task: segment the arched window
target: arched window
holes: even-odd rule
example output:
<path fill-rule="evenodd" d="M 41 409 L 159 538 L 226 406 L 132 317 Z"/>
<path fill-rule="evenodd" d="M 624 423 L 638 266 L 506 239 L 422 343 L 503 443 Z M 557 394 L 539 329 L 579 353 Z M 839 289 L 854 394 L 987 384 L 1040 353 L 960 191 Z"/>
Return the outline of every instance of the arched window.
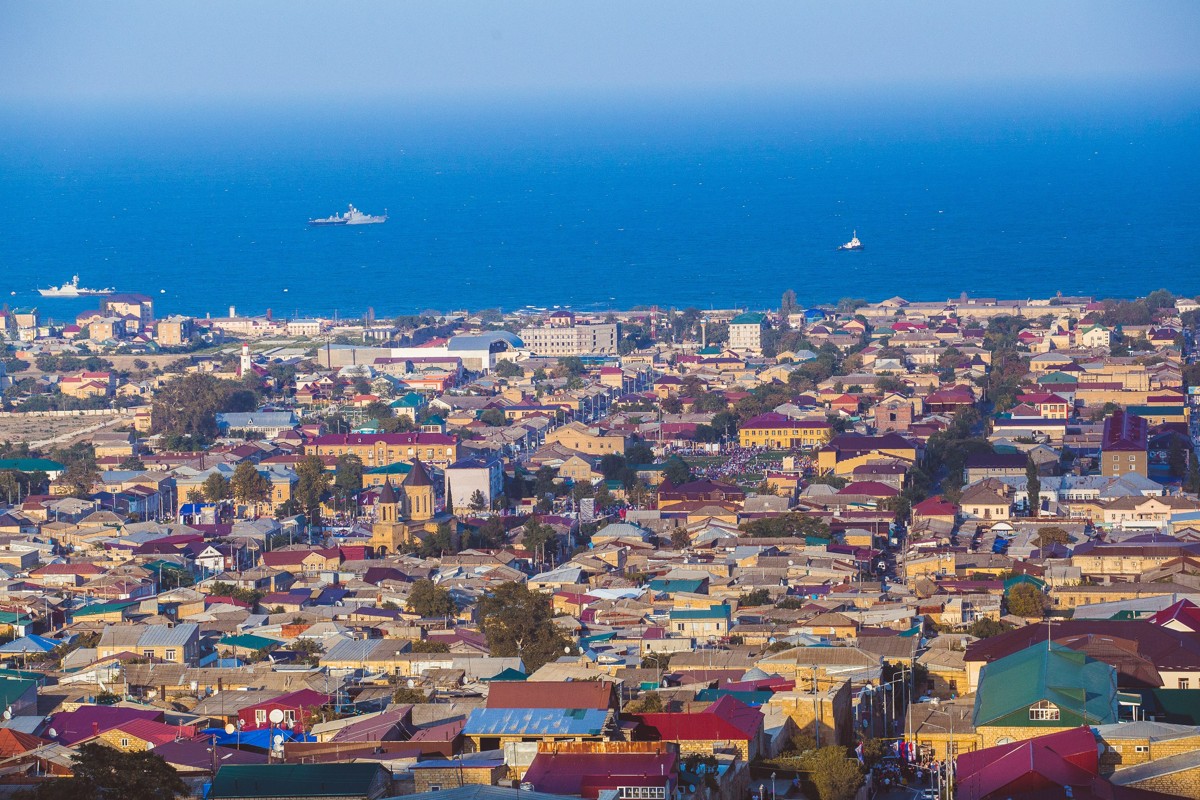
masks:
<path fill-rule="evenodd" d="M 1032 721 L 1060 721 L 1060 710 L 1056 705 L 1045 700 L 1041 700 L 1030 707 L 1029 712 L 1029 719 Z"/>

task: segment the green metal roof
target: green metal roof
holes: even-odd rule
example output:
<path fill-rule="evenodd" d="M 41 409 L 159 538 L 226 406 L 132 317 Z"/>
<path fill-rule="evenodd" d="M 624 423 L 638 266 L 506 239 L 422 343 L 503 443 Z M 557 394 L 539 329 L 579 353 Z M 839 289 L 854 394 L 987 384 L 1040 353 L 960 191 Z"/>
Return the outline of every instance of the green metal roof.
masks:
<path fill-rule="evenodd" d="M 1084 724 L 1104 724 L 1117 722 L 1116 671 L 1112 666 L 1089 657 L 1083 653 L 1057 644 L 1047 647 L 1040 643 L 985 665 L 981 673 L 974 710 L 975 727 L 987 725 L 1030 727 L 1072 727 Z M 1061 718 L 1055 721 L 1034 721 L 1029 719 L 1028 708 L 1043 699 L 1059 707 Z"/>
<path fill-rule="evenodd" d="M 218 641 L 218 645 L 221 645 L 257 651 L 268 647 L 279 646 L 283 643 L 277 640 L 250 634 L 241 634 L 239 635 L 227 636 Z"/>
<path fill-rule="evenodd" d="M 224 798 L 264 798 L 367 797 L 371 795 L 373 785 L 385 770 L 379 763 L 329 763 L 316 764 L 226 765 L 219 768 L 208 796 L 209 800 L 220 800 Z"/>
<path fill-rule="evenodd" d="M 1054 385 L 1077 384 L 1079 379 L 1067 373 L 1055 371 L 1040 376 L 1036 381 L 1041 385 Z"/>
<path fill-rule="evenodd" d="M 658 592 L 675 592 L 698 593 L 705 587 L 706 579 L 671 579 L 659 578 L 651 581 L 649 585 L 652 590 Z"/>
<path fill-rule="evenodd" d="M 0 678 L 0 707 L 7 708 L 17 701 L 32 688 L 37 687 L 35 680 L 7 677 Z"/>
<path fill-rule="evenodd" d="M 732 319 L 729 324 L 731 325 L 754 324 L 762 324 L 765 319 L 765 314 L 754 312 L 747 312 L 739 315 Z"/>
<path fill-rule="evenodd" d="M 365 474 L 372 475 L 406 475 L 412 470 L 412 466 L 411 462 L 399 461 L 393 463 L 376 467 L 366 471 Z"/>
<path fill-rule="evenodd" d="M 670 614 L 671 621 L 680 620 L 699 620 L 722 619 L 729 619 L 731 612 L 730 606 L 725 604 L 711 606 L 709 609 L 688 608 L 690 609 L 671 609 Z"/>
<path fill-rule="evenodd" d="M 65 465 L 49 459 L 39 458 L 14 458 L 10 459 L 0 459 L 0 470 L 13 470 L 23 472 L 60 472 L 66 469 Z"/>
<path fill-rule="evenodd" d="M 72 615 L 75 618 L 87 616 L 102 615 L 112 613 L 136 605 L 138 601 L 114 601 L 110 602 L 94 604 L 74 611 Z"/>

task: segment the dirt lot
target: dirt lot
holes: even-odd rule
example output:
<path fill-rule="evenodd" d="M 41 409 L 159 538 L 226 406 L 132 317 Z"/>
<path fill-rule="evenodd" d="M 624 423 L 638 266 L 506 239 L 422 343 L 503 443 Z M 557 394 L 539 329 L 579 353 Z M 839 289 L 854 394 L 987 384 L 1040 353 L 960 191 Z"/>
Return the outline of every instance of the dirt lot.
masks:
<path fill-rule="evenodd" d="M 119 422 L 132 422 L 132 418 L 114 413 L 105 415 L 87 416 L 68 416 L 44 417 L 25 414 L 13 416 L 0 416 L 0 441 L 24 442 L 41 447 L 70 444 L 76 440 L 85 439 L 89 434 L 98 430 L 116 427 Z"/>

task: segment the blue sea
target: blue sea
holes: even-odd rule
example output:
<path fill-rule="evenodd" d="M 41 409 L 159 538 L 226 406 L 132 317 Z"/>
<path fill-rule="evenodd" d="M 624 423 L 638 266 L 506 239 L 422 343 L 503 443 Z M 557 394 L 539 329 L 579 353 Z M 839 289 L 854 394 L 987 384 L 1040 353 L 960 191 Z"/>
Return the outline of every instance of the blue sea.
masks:
<path fill-rule="evenodd" d="M 63 320 L 95 301 L 41 299 L 32 290 L 80 275 L 83 284 L 153 294 L 160 313 L 259 313 L 358 316 L 370 307 L 380 316 L 426 310 L 564 305 L 579 308 L 776 306 L 787 288 L 807 305 L 845 297 L 932 299 L 972 295 L 1022 297 L 1069 293 L 1130 297 L 1159 287 L 1200 295 L 1200 93 L 1191 88 L 1093 89 L 924 94 L 900 91 L 864 96 L 733 93 L 684 96 L 413 99 L 404 102 L 75 108 L 9 107 L 0 110 L 0 292 L 12 306 L 32 305 Z M 342 211 L 349 203 L 390 220 L 374 227 L 308 228 L 306 219 Z M 855 231 L 867 247 L 857 253 L 834 249 Z"/>

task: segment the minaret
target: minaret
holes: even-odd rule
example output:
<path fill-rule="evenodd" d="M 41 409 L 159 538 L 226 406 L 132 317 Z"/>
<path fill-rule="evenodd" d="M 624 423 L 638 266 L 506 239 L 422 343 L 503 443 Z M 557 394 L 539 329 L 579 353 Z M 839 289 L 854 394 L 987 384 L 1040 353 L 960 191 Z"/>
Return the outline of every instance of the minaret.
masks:
<path fill-rule="evenodd" d="M 239 370 L 239 376 L 244 377 L 252 372 L 252 365 L 248 342 L 243 342 L 240 359 Z"/>

